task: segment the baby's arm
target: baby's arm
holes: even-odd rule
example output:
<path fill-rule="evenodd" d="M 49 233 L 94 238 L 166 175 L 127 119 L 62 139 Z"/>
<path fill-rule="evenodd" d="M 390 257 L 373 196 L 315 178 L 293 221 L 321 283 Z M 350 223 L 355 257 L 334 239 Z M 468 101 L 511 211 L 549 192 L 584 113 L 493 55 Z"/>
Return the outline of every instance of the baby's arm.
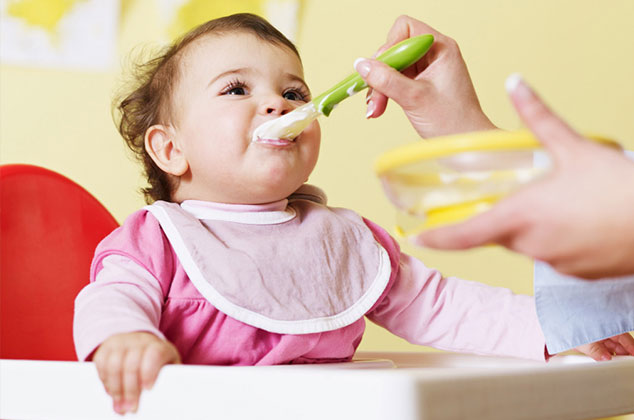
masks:
<path fill-rule="evenodd" d="M 144 332 L 134 332 L 113 335 L 104 341 L 94 353 L 93 360 L 106 390 L 113 400 L 113 409 L 120 414 L 137 411 L 140 394 L 142 389 L 150 389 L 154 383 L 162 366 L 171 363 L 180 363 L 180 357 L 174 345 L 150 333 Z"/>
<path fill-rule="evenodd" d="M 180 358 L 176 348 L 166 340 L 158 328 L 164 296 L 159 283 L 148 271 L 130 259 L 120 255 L 109 255 L 102 262 L 102 268 L 97 274 L 94 282 L 84 288 L 76 299 L 75 310 L 74 333 L 77 352 L 80 360 L 91 360 L 91 354 L 108 394 L 112 396 L 114 410 L 121 414 L 136 410 L 141 388 L 149 388 L 153 383 L 161 366 L 167 363 L 179 363 Z"/>
<path fill-rule="evenodd" d="M 533 298 L 529 296 L 515 295 L 510 290 L 450 277 L 444 277 L 436 270 L 429 269 L 420 261 L 406 254 L 401 254 L 399 273 L 386 297 L 368 316 L 371 320 L 412 343 L 431 346 L 445 350 L 489 355 L 521 357 L 545 361 L 545 340 L 538 321 Z"/>

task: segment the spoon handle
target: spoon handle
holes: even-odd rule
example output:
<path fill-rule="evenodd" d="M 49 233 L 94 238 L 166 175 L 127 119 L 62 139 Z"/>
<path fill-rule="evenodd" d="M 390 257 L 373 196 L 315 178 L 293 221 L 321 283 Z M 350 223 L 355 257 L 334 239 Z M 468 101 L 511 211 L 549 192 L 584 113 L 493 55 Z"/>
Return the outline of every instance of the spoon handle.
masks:
<path fill-rule="evenodd" d="M 377 60 L 381 61 L 400 71 L 408 67 L 418 61 L 430 48 L 433 43 L 434 39 L 432 35 L 426 34 L 407 39 L 393 46 L 377 57 Z M 318 96 L 312 101 L 318 111 L 328 116 L 337 104 L 343 100 L 368 87 L 359 74 L 355 72 L 344 79 L 330 89 Z"/>

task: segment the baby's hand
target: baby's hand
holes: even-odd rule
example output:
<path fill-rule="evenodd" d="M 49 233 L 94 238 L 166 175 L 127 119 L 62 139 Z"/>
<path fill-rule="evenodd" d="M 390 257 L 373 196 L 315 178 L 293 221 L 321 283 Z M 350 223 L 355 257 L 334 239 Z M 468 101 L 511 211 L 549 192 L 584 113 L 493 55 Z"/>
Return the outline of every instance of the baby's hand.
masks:
<path fill-rule="evenodd" d="M 113 409 L 119 414 L 137 411 L 140 394 L 142 389 L 149 389 L 153 386 L 162 365 L 181 362 L 179 354 L 174 345 L 150 333 L 144 332 L 134 332 L 113 335 L 104 341 L 97 349 L 94 354 L 93 359 L 106 391 L 113 399 Z"/>
<path fill-rule="evenodd" d="M 630 355 L 634 356 L 634 338 L 629 333 L 625 333 L 593 343 L 582 345 L 575 349 L 591 357 L 597 361 L 602 361 L 611 360 L 612 355 Z"/>

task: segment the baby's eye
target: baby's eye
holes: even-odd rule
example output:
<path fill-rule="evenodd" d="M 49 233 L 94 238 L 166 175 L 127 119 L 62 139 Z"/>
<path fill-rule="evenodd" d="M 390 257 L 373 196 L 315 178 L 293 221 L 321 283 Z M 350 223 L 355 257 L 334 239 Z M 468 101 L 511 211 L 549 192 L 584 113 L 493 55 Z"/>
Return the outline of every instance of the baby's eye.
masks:
<path fill-rule="evenodd" d="M 306 97 L 303 93 L 296 90 L 288 90 L 290 91 L 286 91 L 283 95 L 284 98 L 291 101 L 306 101 Z"/>
<path fill-rule="evenodd" d="M 248 95 L 248 86 L 244 83 L 238 80 L 236 80 L 228 84 L 220 93 L 222 95 Z"/>
<path fill-rule="evenodd" d="M 231 89 L 225 92 L 225 94 L 230 95 L 244 95 L 246 94 L 246 90 L 242 87 L 234 87 L 236 88 L 231 88 Z"/>

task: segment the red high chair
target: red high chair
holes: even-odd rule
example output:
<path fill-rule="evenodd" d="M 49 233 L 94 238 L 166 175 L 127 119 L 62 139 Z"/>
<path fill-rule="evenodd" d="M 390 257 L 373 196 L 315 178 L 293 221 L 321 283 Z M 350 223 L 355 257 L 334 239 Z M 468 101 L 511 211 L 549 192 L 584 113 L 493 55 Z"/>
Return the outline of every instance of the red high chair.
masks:
<path fill-rule="evenodd" d="M 89 281 L 89 269 L 94 250 L 99 241 L 119 225 L 104 206 L 82 187 L 71 180 L 50 170 L 30 165 L 12 164 L 0 166 L 0 358 L 9 359 L 77 360 L 72 339 L 72 326 L 75 296 Z"/>

